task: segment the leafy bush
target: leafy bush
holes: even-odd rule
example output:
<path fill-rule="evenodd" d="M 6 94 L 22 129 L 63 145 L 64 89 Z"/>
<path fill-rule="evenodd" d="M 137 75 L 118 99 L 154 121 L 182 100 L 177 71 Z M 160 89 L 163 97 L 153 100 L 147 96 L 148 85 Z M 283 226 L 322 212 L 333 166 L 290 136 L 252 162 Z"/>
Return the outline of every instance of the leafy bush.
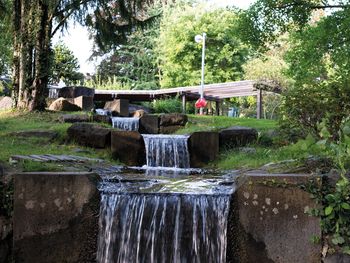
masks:
<path fill-rule="evenodd" d="M 172 99 L 156 100 L 152 103 L 152 107 L 155 113 L 181 113 L 182 111 L 182 103 L 176 98 Z"/>
<path fill-rule="evenodd" d="M 344 120 L 350 113 L 350 104 L 347 102 L 350 95 L 350 89 L 348 84 L 338 80 L 334 80 L 332 81 L 325 81 L 312 85 L 305 85 L 301 87 L 296 87 L 288 91 L 285 96 L 281 112 L 281 118 L 280 122 L 282 131 L 289 135 L 305 137 L 308 133 L 318 138 L 320 137 L 320 122 L 324 120 L 327 128 L 331 134 L 333 140 L 339 139 L 338 132 Z"/>

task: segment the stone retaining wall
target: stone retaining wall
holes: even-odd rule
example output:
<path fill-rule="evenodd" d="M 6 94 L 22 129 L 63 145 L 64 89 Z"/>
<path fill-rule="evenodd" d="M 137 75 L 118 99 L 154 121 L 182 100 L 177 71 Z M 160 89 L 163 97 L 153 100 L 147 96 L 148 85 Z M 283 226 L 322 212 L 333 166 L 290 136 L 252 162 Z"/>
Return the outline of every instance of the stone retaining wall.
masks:
<path fill-rule="evenodd" d="M 251 262 L 268 263 L 293 263 L 298 262 L 317 263 L 321 262 L 321 244 L 312 244 L 311 239 L 314 236 L 321 237 L 320 218 L 309 216 L 306 212 L 310 209 L 316 207 L 315 201 L 310 198 L 310 194 L 300 189 L 298 185 L 307 183 L 310 178 L 310 175 L 280 175 L 258 174 L 251 174 L 246 176 L 245 180 L 238 188 L 233 197 L 232 202 L 230 220 L 228 234 L 229 241 L 228 248 L 228 262 L 251 263 Z"/>
<path fill-rule="evenodd" d="M 35 173 L 24 173 L 15 175 L 14 208 L 13 224 L 14 226 L 13 234 L 14 244 L 14 258 L 15 262 L 32 263 L 59 263 L 64 262 L 68 263 L 83 262 L 96 262 L 97 241 L 98 233 L 99 193 L 96 187 L 96 183 L 99 179 L 98 175 L 91 173 L 80 172 L 75 173 L 69 172 L 54 173 L 46 172 L 37 172 Z"/>

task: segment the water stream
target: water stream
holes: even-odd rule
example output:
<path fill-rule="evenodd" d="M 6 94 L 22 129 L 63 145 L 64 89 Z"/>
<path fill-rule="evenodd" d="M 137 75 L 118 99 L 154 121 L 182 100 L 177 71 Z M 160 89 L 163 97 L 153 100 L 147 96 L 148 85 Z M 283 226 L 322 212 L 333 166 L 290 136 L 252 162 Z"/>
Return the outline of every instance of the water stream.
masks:
<path fill-rule="evenodd" d="M 188 135 L 153 135 L 143 135 L 145 143 L 146 151 L 146 161 L 148 167 L 162 167 L 185 168 L 190 168 L 190 161 L 187 142 L 189 137 Z"/>
<path fill-rule="evenodd" d="M 111 168 L 99 172 L 103 179 L 99 186 L 101 193 L 101 202 L 99 224 L 100 225 L 97 258 L 98 263 L 127 263 L 131 262 L 150 263 L 156 262 L 167 263 L 200 263 L 205 262 L 226 263 L 226 234 L 231 195 L 234 191 L 234 173 L 218 173 L 201 170 L 189 169 L 190 161 L 187 144 L 188 136 L 180 135 L 143 135 L 146 148 L 147 166 L 143 167 Z"/>
<path fill-rule="evenodd" d="M 128 131 L 138 131 L 139 127 L 139 118 L 118 117 L 112 117 L 111 119 L 113 128 L 117 128 L 121 130 Z"/>

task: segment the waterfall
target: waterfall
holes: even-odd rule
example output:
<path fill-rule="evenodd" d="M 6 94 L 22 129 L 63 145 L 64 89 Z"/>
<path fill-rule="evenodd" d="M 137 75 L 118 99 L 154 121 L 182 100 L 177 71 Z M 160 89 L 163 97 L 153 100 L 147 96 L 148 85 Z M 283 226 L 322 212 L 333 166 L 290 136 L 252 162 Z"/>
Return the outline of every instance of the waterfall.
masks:
<path fill-rule="evenodd" d="M 200 263 L 205 262 L 222 263 L 226 261 L 226 233 L 230 199 L 230 195 L 200 195 L 178 194 L 152 194 L 132 193 L 128 194 L 108 193 L 102 193 L 100 213 L 100 228 L 97 261 L 101 263 L 149 262 Z"/>
<path fill-rule="evenodd" d="M 102 109 L 96 109 L 95 111 L 97 115 L 110 116 L 111 116 L 111 112 L 110 110 Z"/>
<path fill-rule="evenodd" d="M 190 164 L 188 148 L 187 143 L 189 136 L 185 135 L 143 135 L 144 141 L 145 141 L 146 155 L 147 167 L 164 167 L 185 168 L 189 168 Z"/>
<path fill-rule="evenodd" d="M 138 131 L 139 127 L 139 118 L 135 118 L 119 117 L 111 117 L 113 128 L 117 128 L 121 130 L 130 131 Z"/>

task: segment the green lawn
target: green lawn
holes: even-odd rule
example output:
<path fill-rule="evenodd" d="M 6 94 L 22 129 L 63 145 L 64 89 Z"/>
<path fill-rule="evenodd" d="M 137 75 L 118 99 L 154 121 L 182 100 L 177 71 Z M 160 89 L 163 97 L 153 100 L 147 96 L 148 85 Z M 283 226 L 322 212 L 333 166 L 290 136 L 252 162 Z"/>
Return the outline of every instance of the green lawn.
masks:
<path fill-rule="evenodd" d="M 6 111 L 0 111 L 0 161 L 8 161 L 11 155 L 49 154 L 68 154 L 85 156 L 90 157 L 105 158 L 110 160 L 110 155 L 108 150 L 96 150 L 91 148 L 87 148 L 73 144 L 69 144 L 65 143 L 66 130 L 71 124 L 61 123 L 57 121 L 60 114 L 47 112 L 25 113 Z M 39 138 L 31 137 L 25 138 L 11 135 L 12 132 L 31 130 L 38 130 L 36 129 L 52 130 L 58 132 L 59 136 L 53 141 L 49 142 L 44 138 Z M 87 151 L 83 153 L 77 153 L 74 151 L 78 148 Z"/>
<path fill-rule="evenodd" d="M 230 127 L 231 126 L 245 126 L 255 128 L 259 131 L 264 131 L 274 129 L 277 125 L 276 121 L 272 120 L 268 120 L 260 119 L 262 120 L 247 118 L 236 118 L 221 116 L 205 116 L 193 115 L 189 115 L 189 120 L 184 129 L 177 130 L 177 134 L 184 134 L 193 132 L 197 131 L 201 131 L 218 130 Z"/>
<path fill-rule="evenodd" d="M 11 155 L 52 154 L 68 154 L 85 156 L 95 158 L 101 158 L 113 162 L 111 155 L 109 150 L 98 150 L 91 148 L 82 147 L 75 144 L 66 142 L 66 131 L 70 124 L 61 123 L 57 121 L 60 113 L 41 112 L 31 113 L 25 113 L 6 111 L 0 111 L 0 161 L 7 162 Z M 256 149 L 256 153 L 246 153 L 242 152 L 237 149 L 221 152 L 219 159 L 209 165 L 209 166 L 225 169 L 257 168 L 267 163 L 291 159 L 296 159 L 305 158 L 311 155 L 322 155 L 319 148 L 314 142 L 305 140 L 297 143 L 281 147 L 267 147 L 260 145 L 250 145 Z M 256 128 L 260 133 L 277 127 L 276 122 L 271 120 L 265 120 L 234 118 L 219 116 L 198 116 L 190 115 L 188 123 L 184 129 L 178 131 L 179 135 L 196 131 L 209 130 L 218 130 L 232 126 L 246 126 Z M 11 135 L 12 132 L 30 130 L 35 130 L 37 129 L 52 130 L 58 132 L 59 136 L 53 141 L 49 142 L 44 138 L 25 138 Z M 76 148 L 86 151 L 77 153 Z M 33 164 L 27 164 L 29 167 Z"/>

